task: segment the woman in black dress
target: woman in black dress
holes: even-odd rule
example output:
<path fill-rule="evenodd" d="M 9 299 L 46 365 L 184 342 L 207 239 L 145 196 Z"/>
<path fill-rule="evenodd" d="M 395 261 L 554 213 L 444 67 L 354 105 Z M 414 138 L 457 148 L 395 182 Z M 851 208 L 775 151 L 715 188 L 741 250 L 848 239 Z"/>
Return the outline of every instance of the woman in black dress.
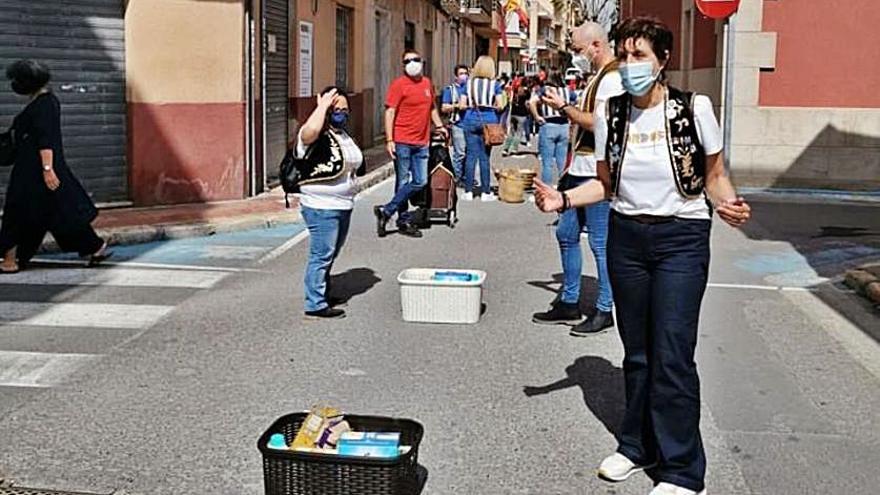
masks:
<path fill-rule="evenodd" d="M 88 256 L 90 267 L 108 258 L 107 243 L 97 235 L 90 224 L 97 216 L 97 210 L 93 202 L 67 165 L 64 157 L 61 131 L 60 102 L 48 87 L 50 73 L 43 64 L 33 61 L 20 61 L 8 66 L 6 73 L 14 93 L 30 97 L 30 102 L 14 120 L 13 127 L 16 145 L 15 161 L 7 189 L 0 232 L 0 254 L 4 255 L 0 268 L 1 273 L 15 273 L 34 256 L 48 231 L 52 234 L 60 248 L 66 252 L 78 252 L 80 256 Z"/>

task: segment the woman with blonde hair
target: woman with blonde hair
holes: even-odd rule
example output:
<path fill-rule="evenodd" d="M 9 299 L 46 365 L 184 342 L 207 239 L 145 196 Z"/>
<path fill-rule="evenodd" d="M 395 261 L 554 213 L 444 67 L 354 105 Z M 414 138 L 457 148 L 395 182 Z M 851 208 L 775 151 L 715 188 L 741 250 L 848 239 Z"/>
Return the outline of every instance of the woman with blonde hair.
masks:
<path fill-rule="evenodd" d="M 501 110 L 501 98 L 502 88 L 495 82 L 496 68 L 494 58 L 487 56 L 482 56 L 477 59 L 472 71 L 472 75 L 467 84 L 467 91 L 461 100 L 462 106 L 466 108 L 462 122 L 466 138 L 465 177 L 465 192 L 463 199 L 469 201 L 474 199 L 474 176 L 477 162 L 480 166 L 480 173 L 481 201 L 495 201 L 496 197 L 491 192 L 491 179 L 489 158 L 491 149 L 485 142 L 483 136 L 483 127 L 487 124 L 498 124 L 498 118 L 497 111 Z"/>

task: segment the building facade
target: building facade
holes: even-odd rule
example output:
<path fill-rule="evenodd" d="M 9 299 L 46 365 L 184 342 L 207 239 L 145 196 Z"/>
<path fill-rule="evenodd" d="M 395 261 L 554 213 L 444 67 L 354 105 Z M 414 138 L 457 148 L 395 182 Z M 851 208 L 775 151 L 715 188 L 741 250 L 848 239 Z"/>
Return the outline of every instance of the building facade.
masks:
<path fill-rule="evenodd" d="M 22 57 L 44 61 L 54 73 L 53 88 L 63 103 L 63 127 L 68 161 L 98 204 L 144 206 L 239 199 L 261 193 L 276 181 L 277 166 L 299 126 L 315 106 L 315 93 L 333 84 L 350 90 L 353 110 L 352 133 L 364 149 L 384 141 L 383 120 L 385 93 L 391 81 L 402 73 L 400 59 L 404 49 L 416 49 L 428 59 L 425 70 L 439 89 L 450 81 L 455 63 L 471 64 L 480 54 L 498 56 L 502 72 L 512 72 L 522 55 L 514 51 L 525 35 L 516 26 L 507 52 L 499 47 L 504 15 L 497 0 L 46 0 L 0 0 L 0 25 L 9 44 L 0 54 L 2 67 Z M 26 101 L 0 84 L 0 126 L 7 126 Z M 5 188 L 8 171 L 0 171 L 0 188 Z"/>
<path fill-rule="evenodd" d="M 880 20 L 880 4 L 867 0 L 813 0 L 808 4 L 770 0 L 743 0 L 735 21 L 735 27 L 731 140 L 727 147 L 731 161 L 731 171 L 739 185 L 784 188 L 818 188 L 852 190 L 880 190 L 880 94 L 873 89 L 880 77 L 880 68 L 862 61 L 857 47 L 874 46 L 880 42 L 880 36 L 874 28 Z M 646 14 L 658 16 L 671 26 L 676 35 L 676 49 L 670 66 L 673 83 L 709 94 L 717 105 L 721 105 L 725 62 L 724 23 L 704 18 L 691 0 L 622 0 L 623 15 Z"/>

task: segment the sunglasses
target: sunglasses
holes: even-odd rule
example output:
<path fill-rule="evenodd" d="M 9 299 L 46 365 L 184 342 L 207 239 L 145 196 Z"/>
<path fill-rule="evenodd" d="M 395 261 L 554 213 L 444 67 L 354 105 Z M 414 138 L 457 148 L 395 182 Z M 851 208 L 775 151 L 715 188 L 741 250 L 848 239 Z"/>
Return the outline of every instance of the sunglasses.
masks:
<path fill-rule="evenodd" d="M 417 63 L 423 62 L 421 57 L 415 57 L 413 58 L 407 58 L 403 60 L 404 64 Z"/>

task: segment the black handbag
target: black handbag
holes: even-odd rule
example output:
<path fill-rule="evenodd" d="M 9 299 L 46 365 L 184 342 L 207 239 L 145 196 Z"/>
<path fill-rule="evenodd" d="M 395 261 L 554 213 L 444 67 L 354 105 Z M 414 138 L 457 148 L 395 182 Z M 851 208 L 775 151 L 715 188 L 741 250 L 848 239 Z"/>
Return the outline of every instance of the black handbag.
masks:
<path fill-rule="evenodd" d="M 289 148 L 285 154 L 280 165 L 279 173 L 279 177 L 282 188 L 285 193 L 286 208 L 290 208 L 290 203 L 288 197 L 289 194 L 294 194 L 300 192 L 300 183 L 303 177 L 301 163 L 305 159 L 299 159 L 295 157 L 295 153 L 293 148 Z M 307 151 L 307 158 L 309 154 Z"/>
<path fill-rule="evenodd" d="M 14 129 L 0 133 L 0 167 L 6 167 L 11 166 L 14 164 L 16 153 L 16 148 L 14 136 Z"/>

